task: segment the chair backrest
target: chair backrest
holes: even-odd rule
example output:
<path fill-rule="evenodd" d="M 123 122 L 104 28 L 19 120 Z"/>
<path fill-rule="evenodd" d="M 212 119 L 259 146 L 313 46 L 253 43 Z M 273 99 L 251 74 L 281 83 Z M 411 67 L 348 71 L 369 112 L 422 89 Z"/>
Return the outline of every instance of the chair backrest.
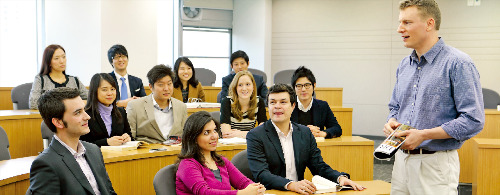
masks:
<path fill-rule="evenodd" d="M 202 86 L 213 86 L 213 84 L 215 84 L 216 79 L 216 75 L 212 70 L 203 68 L 195 68 L 196 76 L 196 80 L 197 78 L 200 83 L 201 81 Z"/>
<path fill-rule="evenodd" d="M 214 112 L 210 112 L 210 114 L 216 121 L 216 122 L 220 123 L 220 111 L 212 111 Z"/>
<path fill-rule="evenodd" d="M 290 69 L 288 70 L 282 70 L 274 74 L 274 84 L 282 83 L 285 84 L 291 85 L 291 81 L 293 74 L 295 70 L 294 69 Z"/>
<path fill-rule="evenodd" d="M 175 164 L 174 164 L 164 167 L 157 172 L 154 178 L 153 183 L 156 194 L 157 195 L 176 195 L 176 184 L 175 186 L 176 177 Z"/>
<path fill-rule="evenodd" d="M 41 126 L 41 131 L 43 142 L 44 149 L 48 148 L 48 147 L 52 140 L 52 138 L 54 134 L 45 123 L 46 122 L 42 121 Z"/>
<path fill-rule="evenodd" d="M 483 98 L 484 104 L 484 108 L 487 109 L 496 109 L 498 104 L 499 106 L 500 104 L 500 95 L 496 92 L 490 89 L 484 88 L 482 88 Z"/>
<path fill-rule="evenodd" d="M 11 91 L 11 98 L 13 105 L 13 110 L 29 109 L 29 95 L 32 87 L 32 83 L 27 83 L 14 87 Z"/>
<path fill-rule="evenodd" d="M 4 160 L 8 160 L 11 158 L 9 150 L 9 141 L 7 135 L 5 131 L 1 126 L 0 128 L 0 161 Z"/>
<path fill-rule="evenodd" d="M 221 93 L 220 91 L 217 95 L 217 103 L 221 103 Z"/>
<path fill-rule="evenodd" d="M 263 77 L 264 84 L 265 83 L 267 83 L 267 74 L 266 76 L 265 72 L 262 71 L 257 69 L 248 68 L 248 71 L 252 73 L 254 75 L 259 75 Z M 235 70 L 231 71 L 231 74 L 235 73 L 234 72 L 234 71 Z"/>
<path fill-rule="evenodd" d="M 252 74 L 256 75 L 254 74 L 262 76 L 263 78 L 264 83 L 267 83 L 267 74 L 266 76 L 265 72 L 262 71 L 257 69 L 248 68 L 248 72 L 249 70 Z"/>
<path fill-rule="evenodd" d="M 232 158 L 231 163 L 244 175 L 250 179 L 254 181 L 252 173 L 249 167 L 247 154 L 247 150 L 243 150 L 237 154 Z"/>

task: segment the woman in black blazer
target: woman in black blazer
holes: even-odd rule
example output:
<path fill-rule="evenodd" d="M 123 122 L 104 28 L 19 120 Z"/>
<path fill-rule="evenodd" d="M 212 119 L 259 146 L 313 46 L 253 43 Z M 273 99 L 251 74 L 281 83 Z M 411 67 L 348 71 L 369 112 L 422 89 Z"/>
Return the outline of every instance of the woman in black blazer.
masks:
<path fill-rule="evenodd" d="M 80 137 L 81 140 L 93 143 L 99 146 L 116 146 L 121 145 L 126 142 L 131 141 L 131 130 L 127 119 L 127 115 L 124 109 L 116 106 L 116 82 L 108 73 L 97 73 L 92 78 L 90 83 L 88 101 L 84 109 L 91 118 L 88 122 L 88 125 L 90 129 L 89 133 Z"/>

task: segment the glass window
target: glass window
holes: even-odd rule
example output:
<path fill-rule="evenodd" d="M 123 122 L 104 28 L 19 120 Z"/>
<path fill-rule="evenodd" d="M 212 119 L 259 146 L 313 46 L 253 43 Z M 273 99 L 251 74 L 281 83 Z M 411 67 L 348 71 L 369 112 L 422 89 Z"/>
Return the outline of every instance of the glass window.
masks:
<path fill-rule="evenodd" d="M 21 1 L 15 0 L 1 0 L 0 3 L 0 57 L 0 87 L 14 87 L 24 83 L 33 82 L 33 78 L 38 73 L 37 66 L 37 7 L 36 0 L 25 0 Z"/>
<path fill-rule="evenodd" d="M 189 58 L 192 61 L 195 68 L 204 68 L 209 69 L 216 73 L 217 77 L 215 85 L 220 87 L 222 84 L 222 77 L 226 76 L 229 72 L 229 59 L 231 52 L 230 44 L 231 44 L 231 29 L 213 29 L 205 28 L 183 27 L 182 46 L 182 55 Z"/>

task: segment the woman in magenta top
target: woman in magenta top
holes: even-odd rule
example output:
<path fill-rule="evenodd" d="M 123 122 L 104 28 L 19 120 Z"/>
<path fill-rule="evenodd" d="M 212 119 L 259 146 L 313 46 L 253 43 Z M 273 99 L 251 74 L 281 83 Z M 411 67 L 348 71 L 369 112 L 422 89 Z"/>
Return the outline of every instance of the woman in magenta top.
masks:
<path fill-rule="evenodd" d="M 219 126 L 207 111 L 201 111 L 191 115 L 186 121 L 182 138 L 182 144 L 181 153 L 179 154 L 178 167 L 176 175 L 176 191 L 178 195 L 189 194 L 205 194 L 238 195 L 251 194 L 260 195 L 265 193 L 265 187 L 261 184 L 255 183 L 245 176 L 227 159 L 219 155 L 215 152 L 219 136 L 218 130 Z M 232 187 L 237 190 L 231 190 Z"/>

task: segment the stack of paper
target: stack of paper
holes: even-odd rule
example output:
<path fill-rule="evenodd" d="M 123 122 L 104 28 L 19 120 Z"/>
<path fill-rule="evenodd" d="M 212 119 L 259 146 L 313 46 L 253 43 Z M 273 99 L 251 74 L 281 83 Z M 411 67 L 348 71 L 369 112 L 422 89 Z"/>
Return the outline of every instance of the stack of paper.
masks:
<path fill-rule="evenodd" d="M 194 103 L 185 103 L 188 109 L 189 108 L 220 108 L 220 103 L 215 103 L 201 102 L 198 102 Z"/>
<path fill-rule="evenodd" d="M 246 144 L 246 139 L 242 138 L 235 137 L 233 138 L 219 139 L 219 143 L 224 144 L 229 144 L 227 145 L 234 144 Z"/>

